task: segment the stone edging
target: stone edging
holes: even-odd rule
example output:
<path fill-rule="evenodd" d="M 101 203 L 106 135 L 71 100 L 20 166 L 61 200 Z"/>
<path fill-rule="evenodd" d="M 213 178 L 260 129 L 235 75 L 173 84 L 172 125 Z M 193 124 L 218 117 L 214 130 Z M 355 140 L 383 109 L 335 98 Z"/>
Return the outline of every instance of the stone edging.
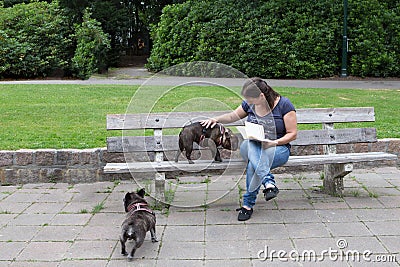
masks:
<path fill-rule="evenodd" d="M 83 183 L 89 182 L 102 181 L 107 181 L 119 179 L 125 180 L 131 178 L 131 174 L 103 174 L 103 168 L 107 162 L 124 162 L 124 155 L 121 153 L 108 153 L 106 148 L 95 148 L 93 149 L 39 149 L 35 150 L 23 149 L 15 151 L 0 150 L 0 184 L 16 184 L 50 182 Z M 364 143 L 348 145 L 337 145 L 337 153 L 366 152 L 386 152 L 394 154 L 398 156 L 397 162 L 378 162 L 362 163 L 355 166 L 365 168 L 383 166 L 400 166 L 400 139 L 381 139 L 376 143 L 368 144 Z M 309 146 L 299 147 L 293 146 L 292 151 L 292 155 L 306 155 L 318 153 L 322 153 L 322 146 Z M 281 168 L 281 171 L 303 170 L 300 167 Z M 312 168 L 308 167 L 304 170 L 319 170 L 322 166 L 316 166 Z"/>

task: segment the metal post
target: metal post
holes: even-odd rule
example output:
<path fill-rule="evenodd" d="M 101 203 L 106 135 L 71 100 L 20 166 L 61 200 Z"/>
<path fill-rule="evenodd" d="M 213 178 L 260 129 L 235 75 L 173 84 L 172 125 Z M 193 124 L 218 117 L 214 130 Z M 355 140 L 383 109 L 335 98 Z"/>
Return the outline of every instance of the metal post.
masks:
<path fill-rule="evenodd" d="M 342 52 L 342 58 L 341 77 L 347 77 L 347 57 L 348 47 L 347 28 L 347 14 L 348 4 L 348 0 L 344 0 L 343 4 L 344 8 L 343 30 Z"/>

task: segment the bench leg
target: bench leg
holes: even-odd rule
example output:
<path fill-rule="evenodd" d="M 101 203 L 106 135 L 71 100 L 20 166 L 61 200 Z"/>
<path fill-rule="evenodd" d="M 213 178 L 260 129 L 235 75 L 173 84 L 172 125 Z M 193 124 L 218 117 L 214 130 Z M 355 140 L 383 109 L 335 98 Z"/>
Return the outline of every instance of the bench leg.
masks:
<path fill-rule="evenodd" d="M 324 182 L 323 180 L 324 191 L 330 195 L 335 196 L 342 196 L 344 187 L 343 184 L 343 177 L 349 173 L 353 170 L 353 164 L 346 164 L 343 163 L 339 164 L 328 164 L 324 165 Z"/>
<path fill-rule="evenodd" d="M 160 207 L 161 209 L 164 205 L 165 201 L 165 173 L 156 173 L 155 176 L 155 190 L 156 204 L 155 202 L 156 207 Z"/>

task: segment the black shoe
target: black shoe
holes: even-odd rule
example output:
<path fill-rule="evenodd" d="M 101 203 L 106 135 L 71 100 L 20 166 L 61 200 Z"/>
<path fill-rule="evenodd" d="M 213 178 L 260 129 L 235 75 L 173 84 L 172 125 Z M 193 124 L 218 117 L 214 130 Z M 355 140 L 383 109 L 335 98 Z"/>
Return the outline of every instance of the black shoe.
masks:
<path fill-rule="evenodd" d="M 253 209 L 247 210 L 246 208 L 242 207 L 235 210 L 238 211 L 239 211 L 238 217 L 238 221 L 245 221 L 251 218 L 252 212 L 253 214 Z"/>
<path fill-rule="evenodd" d="M 265 189 L 263 190 L 264 196 L 266 200 L 267 201 L 268 201 L 274 198 L 278 195 L 279 191 L 279 189 L 275 186 L 276 187 Z"/>

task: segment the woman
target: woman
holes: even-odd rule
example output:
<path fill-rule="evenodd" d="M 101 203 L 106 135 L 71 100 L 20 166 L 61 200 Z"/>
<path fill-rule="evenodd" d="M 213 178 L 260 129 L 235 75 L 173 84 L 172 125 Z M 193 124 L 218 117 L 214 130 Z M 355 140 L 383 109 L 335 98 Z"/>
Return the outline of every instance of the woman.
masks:
<path fill-rule="evenodd" d="M 295 108 L 288 98 L 281 96 L 275 91 L 261 78 L 256 77 L 250 79 L 243 85 L 241 93 L 245 99 L 240 106 L 231 112 L 217 117 L 201 121 L 201 124 L 206 127 L 214 127 L 217 122 L 224 123 L 229 123 L 247 117 L 247 121 L 263 125 L 266 138 L 273 140 L 269 142 L 262 142 L 251 140 L 246 140 L 241 144 L 240 151 L 243 158 L 247 161 L 246 178 L 246 192 L 243 196 L 243 206 L 239 208 L 238 221 L 244 221 L 250 219 L 261 184 L 266 188 L 263 191 L 266 201 L 270 200 L 276 197 L 279 192 L 275 182 L 274 177 L 270 172 L 270 170 L 281 166 L 287 162 L 290 154 L 290 142 L 296 139 L 297 133 L 297 121 Z"/>

